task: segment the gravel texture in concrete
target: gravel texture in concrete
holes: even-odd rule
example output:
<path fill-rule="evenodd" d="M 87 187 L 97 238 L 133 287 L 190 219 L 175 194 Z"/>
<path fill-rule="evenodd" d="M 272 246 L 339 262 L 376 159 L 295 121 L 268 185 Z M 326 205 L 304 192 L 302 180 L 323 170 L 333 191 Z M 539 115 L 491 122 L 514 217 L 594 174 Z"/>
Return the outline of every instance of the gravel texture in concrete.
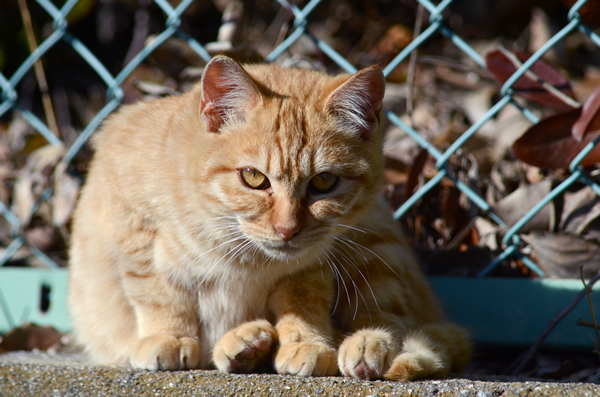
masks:
<path fill-rule="evenodd" d="M 600 396 L 600 386 L 586 383 L 557 383 L 538 381 L 526 381 L 508 378 L 477 378 L 473 377 L 403 383 L 379 381 L 361 381 L 340 377 L 312 378 L 260 374 L 242 375 L 227 375 L 212 371 L 151 372 L 112 367 L 106 367 L 88 364 L 82 356 L 58 354 L 18 352 L 0 354 L 0 396 L 163 396 L 167 395 L 184 396 L 381 396 L 449 396 L 472 397 L 519 396 Z"/>

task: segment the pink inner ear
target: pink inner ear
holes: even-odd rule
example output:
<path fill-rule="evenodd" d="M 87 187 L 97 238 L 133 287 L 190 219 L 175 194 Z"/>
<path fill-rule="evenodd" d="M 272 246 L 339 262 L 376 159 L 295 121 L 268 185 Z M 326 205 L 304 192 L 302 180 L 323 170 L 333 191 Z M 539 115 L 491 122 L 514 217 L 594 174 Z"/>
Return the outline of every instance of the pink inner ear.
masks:
<path fill-rule="evenodd" d="M 208 102 L 202 101 L 201 109 L 202 117 L 206 126 L 207 130 L 210 132 L 218 132 L 222 125 L 226 121 L 224 115 L 220 113 L 218 109 L 216 109 L 213 102 Z"/>
<path fill-rule="evenodd" d="M 338 116 L 343 127 L 358 134 L 364 139 L 369 139 L 376 130 L 380 124 L 380 116 L 381 106 L 385 90 L 385 79 L 381 70 L 375 67 L 371 67 L 360 71 L 354 75 L 339 87 L 330 95 L 326 105 L 331 112 Z"/>
<path fill-rule="evenodd" d="M 236 61 L 224 56 L 218 56 L 212 59 L 205 68 L 202 78 L 202 94 L 200 106 L 200 113 L 208 131 L 213 132 L 219 132 L 226 123 L 242 122 L 246 119 L 248 110 L 257 104 L 260 94 L 258 89 L 250 77 Z"/>

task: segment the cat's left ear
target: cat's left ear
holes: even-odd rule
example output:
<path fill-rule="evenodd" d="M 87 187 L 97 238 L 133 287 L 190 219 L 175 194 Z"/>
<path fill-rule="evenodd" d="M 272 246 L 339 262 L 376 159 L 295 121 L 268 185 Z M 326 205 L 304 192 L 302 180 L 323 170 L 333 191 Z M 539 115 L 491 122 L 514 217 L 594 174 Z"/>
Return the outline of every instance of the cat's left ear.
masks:
<path fill-rule="evenodd" d="M 252 108 L 260 101 L 260 91 L 242 66 L 231 58 L 224 56 L 215 56 L 206 66 L 202 75 L 201 86 L 202 90 L 200 104 L 200 114 L 209 132 L 219 132 L 226 123 L 232 123 L 243 122 Z"/>
<path fill-rule="evenodd" d="M 385 78 L 381 70 L 378 67 L 374 66 L 362 70 L 353 75 L 330 94 L 325 103 L 325 109 L 335 115 L 339 120 L 343 128 L 348 130 L 357 134 L 362 138 L 368 140 L 377 130 L 381 123 L 381 107 L 385 91 Z"/>

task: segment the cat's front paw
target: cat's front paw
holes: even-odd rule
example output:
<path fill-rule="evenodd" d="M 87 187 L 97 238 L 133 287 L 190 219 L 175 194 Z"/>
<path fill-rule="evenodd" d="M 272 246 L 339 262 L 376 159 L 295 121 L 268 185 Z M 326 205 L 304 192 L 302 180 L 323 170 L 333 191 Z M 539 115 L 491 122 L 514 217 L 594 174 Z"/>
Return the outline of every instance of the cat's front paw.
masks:
<path fill-rule="evenodd" d="M 228 373 L 233 372 L 250 372 L 266 357 L 271 350 L 272 346 L 277 343 L 277 334 L 275 329 L 267 320 L 258 320 L 245 323 L 226 333 L 215 345 L 213 352 L 213 361 L 218 369 L 222 372 Z"/>
<path fill-rule="evenodd" d="M 161 370 L 169 370 L 192 369 L 197 367 L 200 359 L 200 348 L 199 343 L 195 338 L 185 337 L 178 338 L 171 335 L 154 335 L 140 340 L 135 352 L 131 358 L 130 362 L 132 367 L 138 369 Z"/>
<path fill-rule="evenodd" d="M 276 370 L 280 374 L 288 374 L 302 376 L 332 376 L 338 374 L 336 363 L 337 353 L 334 348 L 322 342 L 293 342 L 281 346 L 276 356 L 275 363 Z"/>
<path fill-rule="evenodd" d="M 397 344 L 389 333 L 381 330 L 368 329 L 359 331 L 344 340 L 339 349 L 338 363 L 340 371 L 346 376 L 362 379 L 381 379 L 390 367 L 399 350 L 398 342 Z"/>

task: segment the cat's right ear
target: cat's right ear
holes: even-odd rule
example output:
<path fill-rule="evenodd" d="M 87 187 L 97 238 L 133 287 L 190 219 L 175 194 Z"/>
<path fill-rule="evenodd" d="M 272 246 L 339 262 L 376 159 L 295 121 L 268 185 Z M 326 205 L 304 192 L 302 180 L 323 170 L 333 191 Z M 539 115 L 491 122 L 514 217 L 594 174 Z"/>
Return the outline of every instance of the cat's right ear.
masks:
<path fill-rule="evenodd" d="M 200 104 L 200 115 L 206 127 L 209 132 L 219 132 L 226 123 L 237 123 L 245 121 L 249 111 L 260 101 L 260 92 L 250 77 L 236 61 L 226 56 L 215 56 L 206 66 L 202 75 L 201 86 L 202 90 Z"/>

